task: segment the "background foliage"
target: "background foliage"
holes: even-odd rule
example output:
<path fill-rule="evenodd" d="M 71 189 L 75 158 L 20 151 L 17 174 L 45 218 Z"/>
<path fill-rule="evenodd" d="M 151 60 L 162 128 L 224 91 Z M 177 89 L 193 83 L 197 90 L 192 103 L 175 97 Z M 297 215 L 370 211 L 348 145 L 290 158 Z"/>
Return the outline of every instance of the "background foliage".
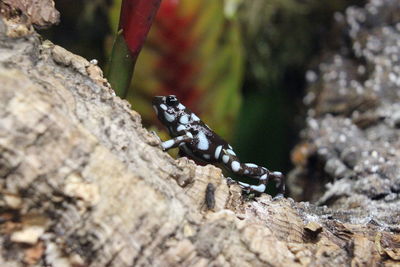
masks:
<path fill-rule="evenodd" d="M 227 19 L 223 12 L 224 5 L 222 1 L 208 0 L 195 0 L 187 1 L 163 0 L 144 48 L 138 60 L 131 89 L 128 95 L 128 99 L 141 113 L 147 123 L 157 124 L 150 103 L 153 95 L 163 95 L 174 94 L 212 127 L 224 136 L 229 136 L 240 105 L 240 91 L 243 69 L 242 43 L 237 19 Z"/>

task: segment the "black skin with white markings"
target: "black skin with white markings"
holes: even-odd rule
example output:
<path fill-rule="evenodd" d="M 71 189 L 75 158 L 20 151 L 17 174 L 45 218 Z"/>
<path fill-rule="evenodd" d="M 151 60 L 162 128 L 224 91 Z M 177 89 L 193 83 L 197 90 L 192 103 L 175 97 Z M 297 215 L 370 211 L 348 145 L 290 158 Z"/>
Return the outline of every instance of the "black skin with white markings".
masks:
<path fill-rule="evenodd" d="M 279 192 L 276 197 L 282 197 L 285 190 L 284 176 L 279 172 L 270 172 L 267 168 L 250 163 L 241 163 L 230 145 L 223 139 L 214 132 L 205 124 L 192 112 L 182 104 L 179 101 L 173 94 L 168 96 L 156 96 L 153 100 L 153 106 L 158 118 L 164 126 L 166 126 L 170 134 L 173 139 L 163 142 L 161 146 L 164 151 L 168 150 L 172 148 L 179 147 L 180 153 L 194 159 L 213 164 L 220 164 L 230 171 L 237 175 L 249 177 L 255 179 L 258 185 L 252 185 L 242 182 L 238 182 L 241 187 L 247 191 L 264 192 L 269 179 L 273 179 L 276 183 Z"/>

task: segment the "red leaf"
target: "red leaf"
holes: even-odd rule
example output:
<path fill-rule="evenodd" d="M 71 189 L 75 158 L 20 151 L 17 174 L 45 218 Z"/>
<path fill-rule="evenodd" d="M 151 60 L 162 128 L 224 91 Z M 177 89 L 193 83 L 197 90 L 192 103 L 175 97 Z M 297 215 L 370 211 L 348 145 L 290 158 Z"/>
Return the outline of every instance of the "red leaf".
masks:
<path fill-rule="evenodd" d="M 123 0 L 121 7 L 121 14 L 119 24 L 119 28 L 123 30 L 123 35 L 129 49 L 133 57 L 137 56 L 145 40 L 154 18 L 160 5 L 161 0 Z"/>
<path fill-rule="evenodd" d="M 197 41 L 187 32 L 192 28 L 192 24 L 196 21 L 194 14 L 179 14 L 179 7 L 180 1 L 174 0 L 164 0 L 156 17 L 156 25 L 159 29 L 157 32 L 157 47 L 163 46 L 163 54 L 156 66 L 157 70 L 161 73 L 163 82 L 159 91 L 161 95 L 175 94 L 183 102 L 194 111 L 197 112 L 196 104 L 201 97 L 201 93 L 194 80 L 202 67 L 194 63 L 190 55 L 194 49 Z"/>

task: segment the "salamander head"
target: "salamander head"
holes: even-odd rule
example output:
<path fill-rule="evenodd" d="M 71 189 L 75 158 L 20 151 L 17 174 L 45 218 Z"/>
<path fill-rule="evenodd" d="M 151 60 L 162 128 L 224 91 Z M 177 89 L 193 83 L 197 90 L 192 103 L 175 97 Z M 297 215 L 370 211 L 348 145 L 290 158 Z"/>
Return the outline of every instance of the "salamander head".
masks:
<path fill-rule="evenodd" d="M 186 107 L 179 102 L 175 95 L 169 95 L 167 96 L 155 96 L 153 99 L 152 104 L 158 118 L 165 126 L 171 126 L 176 125 L 178 120 L 185 112 Z"/>

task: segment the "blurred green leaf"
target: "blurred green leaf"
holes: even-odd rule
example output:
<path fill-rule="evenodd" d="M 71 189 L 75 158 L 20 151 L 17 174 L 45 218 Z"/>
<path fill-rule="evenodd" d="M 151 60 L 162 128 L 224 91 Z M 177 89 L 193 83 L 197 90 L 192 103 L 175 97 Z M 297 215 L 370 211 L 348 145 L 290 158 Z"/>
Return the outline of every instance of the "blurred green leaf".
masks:
<path fill-rule="evenodd" d="M 116 92 L 119 97 L 126 98 L 131 82 L 136 61 L 149 31 L 161 2 L 161 0 L 122 0 L 120 12 L 118 28 L 110 57 L 110 62 L 107 75 L 108 80 Z"/>

